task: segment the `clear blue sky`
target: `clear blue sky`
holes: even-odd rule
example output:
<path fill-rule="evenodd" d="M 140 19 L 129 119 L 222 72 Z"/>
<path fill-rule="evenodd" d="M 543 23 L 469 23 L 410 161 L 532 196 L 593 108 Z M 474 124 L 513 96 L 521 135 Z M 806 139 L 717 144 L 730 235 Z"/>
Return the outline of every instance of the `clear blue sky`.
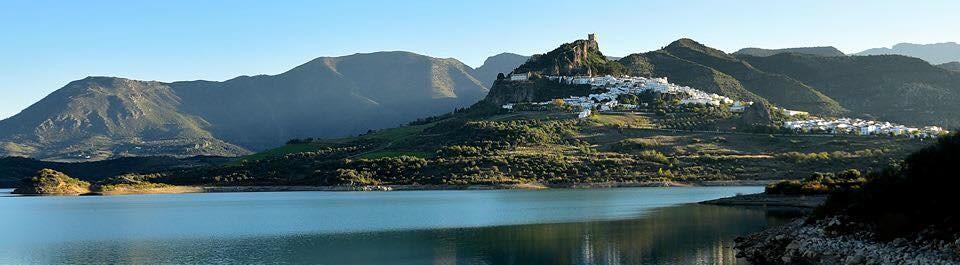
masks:
<path fill-rule="evenodd" d="M 0 119 L 11 116 L 72 80 L 93 76 L 117 76 L 137 79 L 167 81 L 206 79 L 223 80 L 239 75 L 276 74 L 319 56 L 336 56 L 385 50 L 405 50 L 432 56 L 456 58 L 472 66 L 478 66 L 488 56 L 502 52 L 525 54 L 541 53 L 591 32 L 598 33 L 602 51 L 607 55 L 620 56 L 657 49 L 680 37 L 688 37 L 729 52 L 748 46 L 770 48 L 830 45 L 849 53 L 875 47 L 887 47 L 900 42 L 926 43 L 960 41 L 960 1 L 633 1 L 343 1 L 174 1 L 120 1 L 94 0 L 84 1 L 2 0 L 0 4 Z"/>

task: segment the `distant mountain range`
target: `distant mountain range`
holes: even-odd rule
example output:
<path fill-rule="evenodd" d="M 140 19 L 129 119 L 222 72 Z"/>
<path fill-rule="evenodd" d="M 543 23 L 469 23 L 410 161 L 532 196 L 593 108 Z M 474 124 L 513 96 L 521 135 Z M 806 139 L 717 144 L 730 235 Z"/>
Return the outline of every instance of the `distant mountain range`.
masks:
<path fill-rule="evenodd" d="M 825 46 L 821 47 L 803 47 L 795 48 L 773 49 L 751 48 L 744 48 L 732 54 L 737 55 L 746 55 L 763 57 L 770 56 L 782 53 L 795 53 L 812 55 L 823 56 L 847 56 L 843 52 L 831 46 Z"/>
<path fill-rule="evenodd" d="M 318 137 L 325 138 L 355 135 L 369 130 L 396 126 L 420 118 L 444 113 L 471 105 L 484 97 L 492 80 L 501 72 L 508 72 L 525 60 L 524 56 L 505 54 L 492 57 L 480 68 L 474 69 L 454 59 L 441 59 L 405 52 L 379 52 L 338 57 L 320 57 L 279 75 L 242 76 L 222 82 L 202 81 L 171 82 L 142 81 L 111 77 L 90 77 L 70 83 L 14 116 L 0 122 L 0 156 L 24 156 L 55 160 L 94 160 L 120 156 L 164 155 L 183 156 L 203 155 L 234 156 L 280 145 L 292 138 Z"/>
<path fill-rule="evenodd" d="M 960 62 L 949 62 L 951 63 L 947 63 L 936 65 L 941 68 L 952 71 L 960 71 Z"/>
<path fill-rule="evenodd" d="M 90 77 L 70 83 L 16 115 L 0 122 L 0 156 L 24 156 L 49 160 L 99 160 L 113 157 L 166 155 L 181 157 L 198 155 L 235 156 L 278 146 L 293 138 L 336 138 L 389 127 L 471 106 L 485 97 L 492 101 L 537 100 L 550 99 L 588 91 L 558 90 L 549 83 L 518 87 L 496 80 L 499 73 L 532 73 L 544 75 L 626 75 L 669 78 L 671 82 L 740 100 L 768 103 L 782 107 L 827 116 L 849 116 L 875 118 L 911 125 L 960 126 L 960 73 L 957 64 L 932 65 L 922 60 L 900 55 L 866 56 L 846 56 L 832 47 L 795 48 L 774 50 L 748 49 L 729 54 L 689 39 L 676 40 L 660 50 L 614 58 L 603 55 L 595 39 L 590 38 L 565 44 L 552 51 L 530 57 L 505 53 L 488 58 L 481 67 L 474 69 L 454 59 L 441 59 L 405 52 L 382 52 L 318 58 L 278 75 L 243 76 L 222 82 L 204 81 L 165 82 L 141 81 L 112 77 Z"/>
<path fill-rule="evenodd" d="M 953 42 L 944 42 L 946 43 L 925 44 L 899 43 L 890 48 L 875 48 L 856 53 L 853 55 L 901 55 L 919 58 L 931 63 L 932 64 L 940 64 L 952 62 L 960 62 L 960 44 Z"/>
<path fill-rule="evenodd" d="M 785 108 L 805 111 L 824 116 L 850 116 L 884 120 L 917 126 L 936 125 L 947 127 L 960 126 L 960 93 L 960 72 L 945 70 L 957 66 L 953 64 L 934 66 L 920 59 L 897 55 L 869 56 L 840 56 L 836 53 L 809 52 L 808 48 L 780 50 L 755 56 L 744 53 L 731 55 L 689 39 L 680 39 L 657 51 L 633 54 L 614 61 L 606 59 L 590 40 L 581 40 L 566 44 L 551 52 L 536 56 L 514 71 L 547 74 L 624 74 L 649 77 L 667 77 L 671 82 L 726 96 L 735 99 L 770 103 Z M 536 86 L 516 87 L 508 81 L 499 86 L 495 84 L 488 98 L 497 103 L 509 101 L 537 99 L 542 100 L 544 95 L 561 97 L 566 95 L 543 91 L 554 88 L 541 84 Z M 828 48 L 813 48 L 821 51 L 832 50 Z M 581 94 L 586 91 L 572 91 Z"/>

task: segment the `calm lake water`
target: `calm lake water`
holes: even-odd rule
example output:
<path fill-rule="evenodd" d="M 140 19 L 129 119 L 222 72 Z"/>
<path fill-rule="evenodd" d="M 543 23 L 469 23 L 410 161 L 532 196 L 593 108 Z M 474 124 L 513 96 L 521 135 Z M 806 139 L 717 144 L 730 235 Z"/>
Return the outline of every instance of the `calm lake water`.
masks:
<path fill-rule="evenodd" d="M 788 216 L 763 210 L 689 204 L 694 202 L 746 193 L 762 192 L 762 187 L 686 187 L 682 188 L 634 188 L 530 191 L 497 190 L 491 191 L 321 192 L 223 193 L 89 197 L 11 197 L 8 190 L 0 192 L 0 229 L 0 264 L 109 264 L 124 263 L 147 264 L 738 264 L 732 245 L 732 238 L 787 221 Z"/>

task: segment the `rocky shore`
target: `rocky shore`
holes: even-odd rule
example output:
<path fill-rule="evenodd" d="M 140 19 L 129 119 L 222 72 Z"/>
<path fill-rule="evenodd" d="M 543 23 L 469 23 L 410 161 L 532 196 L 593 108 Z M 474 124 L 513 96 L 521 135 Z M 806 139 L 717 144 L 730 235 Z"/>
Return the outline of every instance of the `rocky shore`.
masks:
<path fill-rule="evenodd" d="M 736 239 L 737 256 L 745 259 L 754 264 L 903 264 L 960 264 L 960 239 L 946 241 L 942 240 L 925 239 L 922 235 L 912 239 L 898 239 L 887 242 L 875 241 L 871 233 L 863 232 L 841 235 L 827 231 L 836 231 L 830 227 L 842 225 L 839 218 L 830 218 L 806 225 L 803 220 L 797 220 L 782 226 L 771 228 L 762 232 Z"/>
<path fill-rule="evenodd" d="M 767 207 L 785 207 L 811 209 L 823 204 L 826 200 L 827 195 L 783 195 L 761 193 L 757 194 L 738 195 L 733 197 L 724 198 L 701 202 L 703 204 L 707 204 L 729 206 L 744 206 Z"/>

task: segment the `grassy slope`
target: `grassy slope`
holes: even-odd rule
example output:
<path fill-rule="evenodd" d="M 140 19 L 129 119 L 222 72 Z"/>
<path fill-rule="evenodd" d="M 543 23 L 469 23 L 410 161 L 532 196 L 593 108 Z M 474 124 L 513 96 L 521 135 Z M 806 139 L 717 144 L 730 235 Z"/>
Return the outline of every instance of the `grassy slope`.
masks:
<path fill-rule="evenodd" d="M 947 127 L 960 126 L 960 105 L 955 103 L 960 100 L 960 73 L 943 70 L 919 59 L 895 55 L 877 56 L 823 57 L 794 54 L 781 54 L 767 57 L 740 56 L 741 59 L 765 71 L 788 75 L 814 87 L 840 102 L 856 114 L 918 126 L 934 124 Z"/>
<path fill-rule="evenodd" d="M 710 67 L 733 77 L 742 83 L 743 87 L 755 94 L 760 96 L 775 104 L 791 109 L 807 111 L 814 113 L 828 115 L 838 115 L 847 111 L 837 102 L 813 88 L 801 82 L 784 75 L 764 72 L 747 63 L 718 50 L 708 47 L 689 39 L 681 39 L 667 46 L 663 51 L 682 59 Z"/>
<path fill-rule="evenodd" d="M 364 182 L 386 184 L 432 183 L 437 184 L 525 183 L 532 182 L 564 183 L 568 182 L 643 181 L 655 179 L 696 180 L 761 179 L 803 178 L 814 172 L 830 172 L 852 168 L 867 170 L 878 168 L 925 144 L 910 139 L 882 137 L 778 135 L 744 133 L 684 131 L 661 129 L 651 121 L 664 119 L 644 114 L 599 114 L 585 120 L 576 119 L 574 114 L 559 112 L 512 112 L 467 120 L 483 126 L 463 127 L 451 119 L 420 125 L 383 130 L 362 136 L 315 143 L 290 145 L 248 157 L 243 164 L 213 172 L 202 173 L 204 177 L 227 176 L 237 173 L 256 175 L 258 168 L 282 169 L 273 176 L 255 181 L 243 178 L 226 181 L 223 185 L 276 185 L 270 183 L 331 183 L 341 169 L 355 171 Z M 317 151 L 334 146 L 347 146 L 360 143 L 374 143 L 361 148 L 318 155 L 299 155 L 298 152 Z M 464 146 L 467 153 L 449 154 L 450 146 Z M 515 140 L 520 142 L 503 145 L 484 139 Z M 511 131 L 509 124 L 524 124 L 521 131 Z M 487 131 L 486 126 L 499 126 L 493 131 Z"/>

